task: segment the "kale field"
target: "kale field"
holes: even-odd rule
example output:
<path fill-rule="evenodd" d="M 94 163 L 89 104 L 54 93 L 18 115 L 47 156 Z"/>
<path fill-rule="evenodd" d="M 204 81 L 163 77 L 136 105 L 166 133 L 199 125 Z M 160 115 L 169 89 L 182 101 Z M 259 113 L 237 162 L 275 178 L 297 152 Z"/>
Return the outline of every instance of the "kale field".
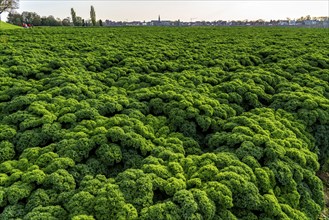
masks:
<path fill-rule="evenodd" d="M 329 168 L 329 39 L 327 29 L 279 28 L 196 28 L 132 28 L 41 28 L 0 31 L 0 219 L 46 220 L 67 219 L 77 220 L 158 219 L 271 220 L 304 220 L 321 218 L 325 207 L 324 180 Z"/>

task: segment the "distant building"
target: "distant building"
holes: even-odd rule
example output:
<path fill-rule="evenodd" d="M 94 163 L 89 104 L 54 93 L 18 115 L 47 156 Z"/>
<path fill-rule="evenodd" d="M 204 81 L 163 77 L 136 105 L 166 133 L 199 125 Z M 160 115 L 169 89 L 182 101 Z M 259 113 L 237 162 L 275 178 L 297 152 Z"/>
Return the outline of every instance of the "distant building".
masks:
<path fill-rule="evenodd" d="M 283 20 L 279 21 L 279 23 L 280 26 L 285 26 L 289 25 L 289 21 L 287 20 Z"/>
<path fill-rule="evenodd" d="M 296 21 L 294 20 L 289 20 L 288 22 L 290 26 L 295 26 L 296 25 Z"/>
<path fill-rule="evenodd" d="M 285 20 L 273 20 L 267 21 L 260 19 L 254 21 L 242 20 L 225 21 L 221 20 L 215 21 L 194 21 L 186 22 L 178 20 L 173 21 L 167 20 L 161 20 L 160 14 L 157 20 L 145 21 L 135 21 L 127 22 L 129 21 L 122 22 L 124 21 L 115 21 L 105 20 L 104 26 L 182 26 L 240 26 L 298 26 L 303 27 L 301 26 L 312 27 L 322 27 L 324 28 L 329 27 L 329 21 L 328 17 L 320 17 L 316 19 L 312 20 L 311 19 L 305 20 L 300 19 L 294 20 L 287 19 Z M 91 21 L 87 20 L 87 25 Z"/>
<path fill-rule="evenodd" d="M 317 21 L 315 20 L 306 20 L 305 19 L 304 24 L 308 26 L 315 25 L 317 24 Z"/>
<path fill-rule="evenodd" d="M 175 24 L 175 22 L 174 21 L 166 20 L 161 20 L 160 15 L 158 16 L 158 20 L 151 20 L 150 25 L 153 26 L 174 26 Z"/>
<path fill-rule="evenodd" d="M 159 26 L 161 23 L 160 14 L 158 17 L 158 20 L 151 20 L 151 22 L 150 22 L 152 26 Z"/>

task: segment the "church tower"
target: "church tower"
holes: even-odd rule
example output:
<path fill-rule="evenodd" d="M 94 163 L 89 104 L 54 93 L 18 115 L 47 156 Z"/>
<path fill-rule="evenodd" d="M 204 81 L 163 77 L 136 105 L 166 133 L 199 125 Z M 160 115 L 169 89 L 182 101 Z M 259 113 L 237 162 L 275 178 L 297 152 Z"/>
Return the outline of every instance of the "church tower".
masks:
<path fill-rule="evenodd" d="M 160 23 L 161 22 L 160 15 L 158 17 L 158 22 Z"/>

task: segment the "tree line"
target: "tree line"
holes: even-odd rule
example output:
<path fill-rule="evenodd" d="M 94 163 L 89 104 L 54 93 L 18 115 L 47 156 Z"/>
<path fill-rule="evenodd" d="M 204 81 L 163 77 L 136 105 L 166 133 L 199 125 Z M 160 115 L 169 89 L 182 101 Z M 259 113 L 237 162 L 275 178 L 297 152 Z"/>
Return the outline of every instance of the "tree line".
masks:
<path fill-rule="evenodd" d="M 39 15 L 35 12 L 29 12 L 25 11 L 21 13 L 15 12 L 10 12 L 7 17 L 8 23 L 21 26 L 25 23 L 26 24 L 30 24 L 34 26 L 103 26 L 103 21 L 101 20 L 96 21 L 96 14 L 95 10 L 93 6 L 91 6 L 90 15 L 90 19 L 84 19 L 81 17 L 76 15 L 75 9 L 71 8 L 71 17 L 67 17 L 63 19 L 57 18 L 51 15 L 47 16 L 41 16 Z"/>

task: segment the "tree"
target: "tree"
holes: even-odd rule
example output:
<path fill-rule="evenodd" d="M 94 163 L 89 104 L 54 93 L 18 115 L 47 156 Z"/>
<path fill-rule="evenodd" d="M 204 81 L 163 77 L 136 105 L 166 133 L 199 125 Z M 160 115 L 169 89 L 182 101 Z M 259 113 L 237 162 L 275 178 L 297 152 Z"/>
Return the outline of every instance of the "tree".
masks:
<path fill-rule="evenodd" d="M 71 9 L 71 13 L 72 21 L 74 26 L 77 26 L 77 20 L 76 13 L 72 7 Z"/>
<path fill-rule="evenodd" d="M 92 26 L 96 26 L 96 15 L 95 10 L 93 6 L 91 6 L 90 16 L 92 24 L 94 25 Z"/>
<path fill-rule="evenodd" d="M 22 15 L 18 13 L 9 13 L 7 18 L 8 22 L 9 23 L 20 26 L 22 25 L 23 21 Z"/>
<path fill-rule="evenodd" d="M 41 19 L 39 15 L 37 13 L 33 12 L 28 12 L 24 11 L 22 14 L 23 22 L 28 24 L 32 24 L 36 26 L 39 26 L 41 23 Z"/>
<path fill-rule="evenodd" d="M 83 19 L 79 16 L 77 17 L 76 18 L 76 25 L 74 26 L 83 26 L 83 20 L 82 22 Z"/>
<path fill-rule="evenodd" d="M 99 22 L 99 26 L 103 26 L 103 22 L 100 18 Z"/>
<path fill-rule="evenodd" d="M 18 6 L 19 0 L 0 0 L 0 22 L 1 20 L 1 14 L 6 11 L 13 10 L 11 9 L 16 9 Z"/>
<path fill-rule="evenodd" d="M 41 17 L 38 15 L 36 15 L 33 20 L 32 22 L 33 26 L 40 26 L 41 24 Z"/>
<path fill-rule="evenodd" d="M 19 0 L 0 0 L 0 15 L 3 12 L 8 11 L 14 9 L 16 9 L 18 6 Z"/>
<path fill-rule="evenodd" d="M 68 18 L 64 18 L 62 21 L 62 25 L 65 26 L 70 26 L 71 22 L 70 21 L 70 17 L 66 17 Z"/>
<path fill-rule="evenodd" d="M 57 18 L 58 19 L 53 18 L 55 17 L 51 15 L 47 17 L 45 16 L 41 18 L 41 25 L 44 26 L 60 26 L 62 25 L 61 20 Z"/>

